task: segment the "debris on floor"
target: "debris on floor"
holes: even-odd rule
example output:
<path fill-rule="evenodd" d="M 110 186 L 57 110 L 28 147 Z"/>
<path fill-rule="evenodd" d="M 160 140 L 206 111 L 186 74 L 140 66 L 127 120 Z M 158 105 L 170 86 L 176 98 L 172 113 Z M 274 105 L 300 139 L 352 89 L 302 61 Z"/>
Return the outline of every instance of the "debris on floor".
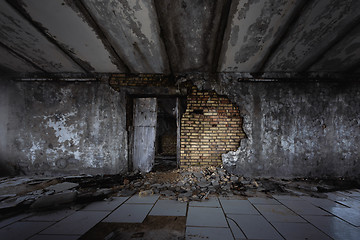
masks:
<path fill-rule="evenodd" d="M 163 199 L 174 199 L 182 202 L 193 201 L 200 201 L 207 198 L 211 195 L 226 197 L 237 197 L 241 198 L 254 197 L 265 197 L 271 194 L 278 194 L 307 195 L 320 198 L 326 198 L 325 192 L 358 188 L 360 181 L 341 179 L 300 179 L 248 178 L 229 174 L 223 167 L 192 167 L 164 172 L 151 172 L 143 175 L 138 172 L 134 172 L 124 175 L 98 175 L 94 176 L 88 175 L 56 177 L 30 177 L 0 178 L 0 213 L 5 217 L 12 212 L 30 210 L 47 210 L 71 205 L 87 203 L 112 197 L 131 196 L 137 193 L 141 197 L 157 194 Z"/>

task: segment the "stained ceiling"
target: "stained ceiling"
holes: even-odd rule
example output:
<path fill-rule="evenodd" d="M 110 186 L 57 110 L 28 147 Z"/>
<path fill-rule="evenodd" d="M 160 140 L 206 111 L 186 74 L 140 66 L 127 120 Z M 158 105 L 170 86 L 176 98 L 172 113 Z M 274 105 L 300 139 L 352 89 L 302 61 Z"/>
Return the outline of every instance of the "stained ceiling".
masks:
<path fill-rule="evenodd" d="M 9 0 L 0 0 L 0 70 L 3 74 L 10 73 L 82 73 L 86 74 L 99 73 L 149 73 L 174 74 L 194 72 L 264 73 L 271 72 L 294 73 L 359 73 L 360 61 L 360 1 L 355 0 L 183 0 Z"/>

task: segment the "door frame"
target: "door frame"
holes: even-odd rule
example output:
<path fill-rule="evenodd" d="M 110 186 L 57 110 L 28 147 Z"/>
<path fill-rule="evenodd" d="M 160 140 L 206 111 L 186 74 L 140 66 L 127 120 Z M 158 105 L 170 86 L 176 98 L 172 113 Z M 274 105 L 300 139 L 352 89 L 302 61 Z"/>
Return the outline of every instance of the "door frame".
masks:
<path fill-rule="evenodd" d="M 176 102 L 176 107 L 175 111 L 176 115 L 177 138 L 176 151 L 176 156 L 177 168 L 180 168 L 181 145 L 180 139 L 181 135 L 181 114 L 183 111 L 182 106 L 180 103 L 180 98 L 183 96 L 175 95 L 152 95 L 154 94 L 144 95 L 145 94 L 138 95 L 128 94 L 126 101 L 127 106 L 126 107 L 126 114 L 131 116 L 126 117 L 127 121 L 126 123 L 128 135 L 128 171 L 130 172 L 134 170 L 132 161 L 133 157 L 134 137 L 134 128 L 133 124 L 134 120 L 133 121 L 134 111 L 134 99 L 137 98 L 174 98 Z"/>

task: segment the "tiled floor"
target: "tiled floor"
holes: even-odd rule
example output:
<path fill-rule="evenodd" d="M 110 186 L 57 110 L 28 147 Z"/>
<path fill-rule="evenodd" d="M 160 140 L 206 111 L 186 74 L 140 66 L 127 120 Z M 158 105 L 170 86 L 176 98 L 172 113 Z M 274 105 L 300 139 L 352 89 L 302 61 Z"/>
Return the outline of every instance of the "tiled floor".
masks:
<path fill-rule="evenodd" d="M 348 239 L 360 240 L 360 189 L 346 192 L 328 193 L 328 199 L 318 198 L 307 196 L 296 197 L 287 195 L 276 195 L 271 198 L 228 199 L 212 196 L 208 201 L 184 203 L 173 200 L 159 199 L 158 195 L 143 197 L 136 195 L 130 198 L 126 197 L 116 197 L 109 200 L 92 203 L 79 210 L 64 210 L 31 214 L 23 214 L 0 221 L 0 239 L 28 239 L 32 240 L 55 239 L 72 240 L 77 239 L 91 229 L 100 222 L 133 223 L 142 223 L 147 216 L 186 216 L 186 239 L 219 239 L 224 240 L 231 239 L 235 240 L 246 239 Z"/>

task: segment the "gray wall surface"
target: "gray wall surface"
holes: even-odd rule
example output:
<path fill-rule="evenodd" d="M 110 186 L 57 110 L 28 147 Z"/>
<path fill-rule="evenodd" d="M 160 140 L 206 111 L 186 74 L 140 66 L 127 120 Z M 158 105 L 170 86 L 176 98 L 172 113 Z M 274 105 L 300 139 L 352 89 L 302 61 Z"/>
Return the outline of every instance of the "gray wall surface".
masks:
<path fill-rule="evenodd" d="M 0 112 L 0 162 L 8 166 L 13 166 L 18 172 L 48 174 L 68 173 L 73 174 L 87 173 L 92 174 L 119 173 L 127 171 L 127 140 L 126 125 L 125 94 L 113 91 L 107 84 L 80 82 L 76 83 L 60 82 L 8 82 L 0 80 Z"/>
<path fill-rule="evenodd" d="M 222 94 L 227 94 L 240 108 L 244 121 L 243 128 L 248 137 L 242 140 L 240 146 L 236 152 L 232 152 L 223 155 L 223 161 L 229 171 L 247 176 L 301 177 L 360 177 L 360 152 L 359 148 L 360 136 L 360 84 L 348 82 L 241 82 L 234 80 L 228 80 L 224 77 L 220 84 L 213 84 L 212 88 Z M 200 81 L 196 84 L 201 87 L 202 82 Z"/>

